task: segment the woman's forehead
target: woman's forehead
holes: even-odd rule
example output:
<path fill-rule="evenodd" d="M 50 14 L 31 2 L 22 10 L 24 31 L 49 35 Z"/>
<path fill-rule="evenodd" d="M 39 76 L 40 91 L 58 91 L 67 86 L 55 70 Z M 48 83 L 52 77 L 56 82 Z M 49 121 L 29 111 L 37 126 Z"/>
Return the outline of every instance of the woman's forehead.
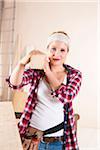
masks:
<path fill-rule="evenodd" d="M 54 41 L 50 43 L 49 46 L 50 47 L 55 46 L 56 47 L 63 48 L 67 49 L 67 45 L 63 42 L 61 41 Z"/>

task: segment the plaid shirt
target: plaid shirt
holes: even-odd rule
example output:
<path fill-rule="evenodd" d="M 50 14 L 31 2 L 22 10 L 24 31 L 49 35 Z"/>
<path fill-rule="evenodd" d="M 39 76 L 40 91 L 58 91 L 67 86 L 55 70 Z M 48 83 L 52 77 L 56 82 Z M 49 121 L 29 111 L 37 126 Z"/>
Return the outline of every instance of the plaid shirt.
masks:
<path fill-rule="evenodd" d="M 51 93 L 52 97 L 55 97 L 59 100 L 64 104 L 64 137 L 63 150 L 79 150 L 76 133 L 75 122 L 73 109 L 72 105 L 72 101 L 77 94 L 80 88 L 81 84 L 82 75 L 80 71 L 75 69 L 68 65 L 63 64 L 66 69 L 68 73 L 67 74 L 67 83 L 66 85 L 62 84 L 61 85 L 57 90 L 53 91 L 51 89 Z M 22 136 L 24 136 L 27 126 L 28 127 L 32 112 L 35 108 L 36 104 L 38 103 L 37 94 L 37 93 L 39 82 L 40 79 L 45 76 L 45 73 L 42 71 L 34 69 L 28 69 L 24 71 L 22 82 L 19 86 L 15 86 L 10 83 L 10 77 L 7 79 L 5 80 L 9 83 L 9 87 L 13 88 L 14 89 L 19 89 L 28 84 L 30 84 L 30 86 L 29 95 L 26 103 L 25 108 L 21 117 L 20 121 L 18 125 L 20 134 Z"/>

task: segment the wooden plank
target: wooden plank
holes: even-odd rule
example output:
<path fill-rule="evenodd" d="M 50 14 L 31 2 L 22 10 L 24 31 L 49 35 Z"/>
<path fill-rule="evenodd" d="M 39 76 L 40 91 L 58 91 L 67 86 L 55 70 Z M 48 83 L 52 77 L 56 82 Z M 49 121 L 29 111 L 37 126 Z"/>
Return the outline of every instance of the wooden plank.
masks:
<path fill-rule="evenodd" d="M 23 112 L 25 105 L 28 95 L 26 92 L 18 90 L 14 91 L 13 92 L 13 98 L 12 102 L 13 106 L 15 112 Z"/>
<path fill-rule="evenodd" d="M 0 150 L 23 150 L 20 137 L 16 122 L 16 120 L 13 109 L 12 102 L 0 102 Z"/>

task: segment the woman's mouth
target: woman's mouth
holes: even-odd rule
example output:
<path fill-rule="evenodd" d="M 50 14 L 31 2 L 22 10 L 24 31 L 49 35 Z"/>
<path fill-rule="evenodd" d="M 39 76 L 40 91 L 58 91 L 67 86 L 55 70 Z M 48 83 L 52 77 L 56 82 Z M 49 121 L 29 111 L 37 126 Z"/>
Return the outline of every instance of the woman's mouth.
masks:
<path fill-rule="evenodd" d="M 59 61 L 61 59 L 57 58 L 53 58 L 54 61 Z"/>

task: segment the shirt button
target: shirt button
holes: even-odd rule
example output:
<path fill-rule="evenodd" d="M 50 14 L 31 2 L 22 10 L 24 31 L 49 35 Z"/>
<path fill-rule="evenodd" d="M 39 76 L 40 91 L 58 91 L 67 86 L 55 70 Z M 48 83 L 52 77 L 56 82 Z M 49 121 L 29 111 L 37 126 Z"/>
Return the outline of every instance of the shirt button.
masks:
<path fill-rule="evenodd" d="M 64 124 L 67 124 L 67 121 L 65 121 Z"/>

